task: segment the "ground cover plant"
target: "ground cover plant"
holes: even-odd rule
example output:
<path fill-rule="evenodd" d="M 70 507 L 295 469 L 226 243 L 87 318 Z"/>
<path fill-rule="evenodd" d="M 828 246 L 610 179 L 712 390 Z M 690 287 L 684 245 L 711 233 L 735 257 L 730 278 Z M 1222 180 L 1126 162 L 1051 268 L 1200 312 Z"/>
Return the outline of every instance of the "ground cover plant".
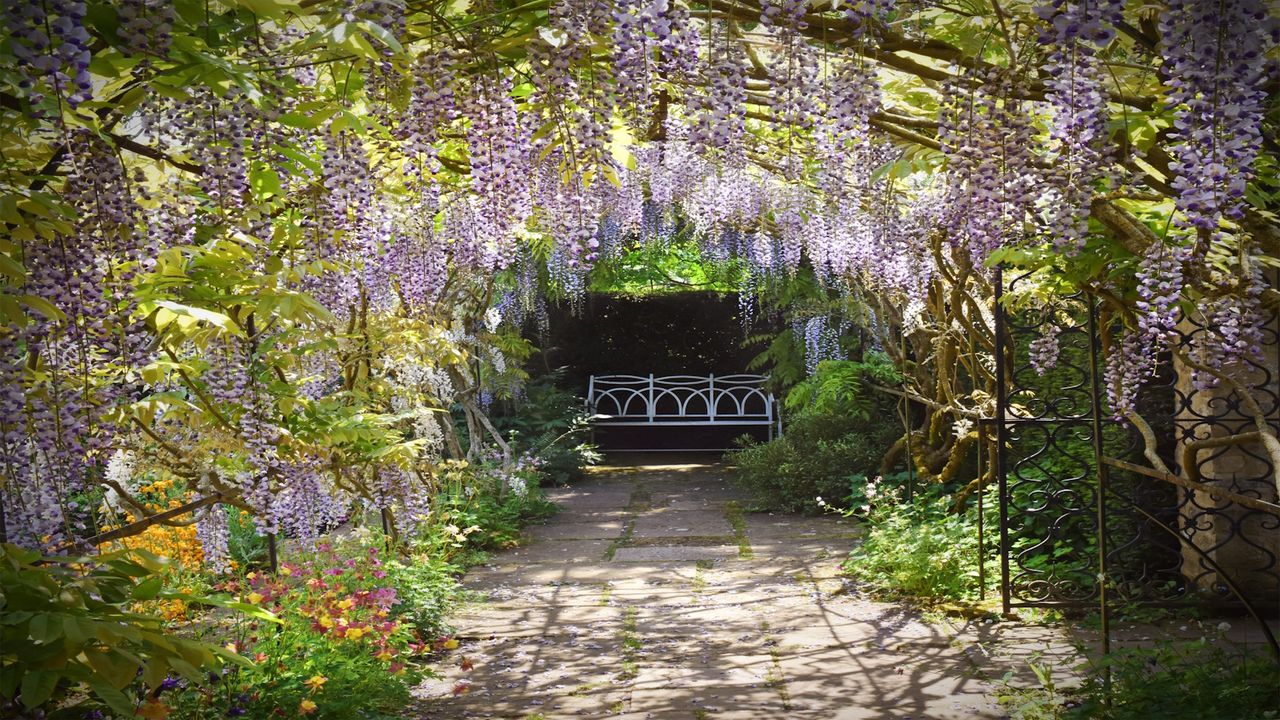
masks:
<path fill-rule="evenodd" d="M 1226 720 L 1264 720 L 1280 715 L 1276 708 L 1280 695 L 1275 683 L 1275 662 L 1255 649 L 1242 651 L 1222 643 L 1221 633 L 1209 628 L 1204 638 L 1188 641 L 1158 641 L 1154 645 L 1122 648 L 1110 657 L 1090 663 L 1082 684 L 1070 680 L 1069 668 L 1056 668 L 1044 661 L 1033 663 L 1038 686 L 1015 688 L 1007 685 L 998 698 L 1014 720 L 1069 720 L 1091 718 L 1114 720 L 1160 716 L 1178 720 L 1216 716 Z M 1110 683 L 1105 683 L 1097 663 L 1105 663 L 1111 670 Z"/>
<path fill-rule="evenodd" d="M 909 502 L 905 497 L 903 478 L 899 477 L 861 479 L 862 502 L 853 510 L 866 520 L 865 536 L 854 548 L 844 564 L 845 571 L 853 578 L 885 597 L 905 597 L 923 601 L 979 601 L 984 579 L 989 597 L 994 597 L 998 579 L 997 546 L 989 541 L 984 554 L 979 552 L 976 504 L 957 513 L 949 496 L 928 488 Z M 988 528 L 998 528 L 997 506 L 992 502 L 984 508 Z M 979 563 L 985 564 L 985 576 L 979 573 Z"/>
<path fill-rule="evenodd" d="M 109 616 L 137 638 L 182 619 L 229 578 L 290 562 L 286 551 L 317 548 L 344 532 L 370 533 L 410 562 L 392 573 L 418 593 L 417 623 L 434 629 L 451 590 L 436 572 L 517 540 L 519 525 L 544 512 L 535 487 L 573 477 L 591 450 L 560 435 L 574 430 L 566 396 L 528 384 L 527 363 L 548 302 L 581 303 L 592 286 L 693 282 L 736 291 L 745 310 L 777 314 L 792 332 L 769 347 L 764 368 L 797 397 L 791 437 L 742 451 L 743 478 L 790 509 L 855 500 L 856 479 L 906 469 L 918 486 L 950 495 L 948 513 L 886 508 L 947 537 L 996 475 L 973 460 L 1004 447 L 979 424 L 998 415 L 996 291 L 1006 309 L 1051 317 L 1075 333 L 1045 332 L 1013 349 L 1042 379 L 1005 410 L 1024 417 L 1069 383 L 1073 339 L 1096 325 L 1105 413 L 1135 430 L 1138 446 L 1128 457 L 1159 476 L 1197 474 L 1212 458 L 1251 458 L 1271 468 L 1249 492 L 1273 498 L 1280 458 L 1272 395 L 1280 239 L 1275 82 L 1280 20 L 1264 0 L 1018 0 L 940 4 L 894 0 L 531 0 L 364 0 L 14 0 L 0 14 L 0 465 L 0 535 L 29 587 L 93 582 L 104 566 L 81 558 L 102 551 L 124 576 L 151 551 L 173 561 L 144 580 L 112 580 L 148 607 L 137 614 L 120 599 L 77 607 L 88 623 Z M 6 648 L 0 701 L 9 715 L 92 696 L 123 716 L 118 666 L 25 669 Z M 1239 416 L 1223 438 L 1183 435 L 1139 394 L 1159 377 Z M 294 703 L 280 712 L 320 713 L 324 682 L 279 673 L 261 687 L 260 704 Z M 293 625 L 247 675 L 325 634 Z M 1066 544 L 1030 559 L 1051 572 L 1089 552 Z M 158 715 L 160 670 L 144 671 L 135 700 Z M 375 668 L 345 637 L 329 649 L 363 671 Z M 524 395 L 531 415 L 496 422 L 494 410 Z M 1081 296 L 1096 304 L 1096 323 L 1071 312 Z M 380 713 L 397 703 L 390 684 L 369 705 Z M 31 644 L 53 632 L 17 617 Z M 1081 593 L 1108 580 L 1080 571 Z M 210 662 L 195 649 L 182 662 L 196 670 Z M 334 672 L 332 688 L 359 681 Z"/>

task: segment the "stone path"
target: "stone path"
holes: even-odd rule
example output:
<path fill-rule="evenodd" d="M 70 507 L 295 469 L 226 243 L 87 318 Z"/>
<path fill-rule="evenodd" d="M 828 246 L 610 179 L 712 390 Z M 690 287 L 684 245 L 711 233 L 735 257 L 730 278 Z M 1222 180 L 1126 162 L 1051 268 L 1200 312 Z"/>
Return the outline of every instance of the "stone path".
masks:
<path fill-rule="evenodd" d="M 489 598 L 453 619 L 462 645 L 438 668 L 443 676 L 417 688 L 421 701 L 413 715 L 423 718 L 545 718 L 592 717 L 713 719 L 748 718 L 937 719 L 1006 717 L 986 696 L 991 687 L 981 677 L 999 677 L 1004 668 L 982 654 L 990 633 L 928 624 L 903 606 L 869 601 L 847 593 L 837 567 L 858 535 L 856 525 L 838 518 L 743 513 L 743 497 L 726 482 L 721 468 L 699 464 L 599 469 L 588 481 L 550 493 L 563 510 L 547 525 L 531 528 L 532 543 L 496 556 L 490 565 L 470 571 L 464 583 Z"/>

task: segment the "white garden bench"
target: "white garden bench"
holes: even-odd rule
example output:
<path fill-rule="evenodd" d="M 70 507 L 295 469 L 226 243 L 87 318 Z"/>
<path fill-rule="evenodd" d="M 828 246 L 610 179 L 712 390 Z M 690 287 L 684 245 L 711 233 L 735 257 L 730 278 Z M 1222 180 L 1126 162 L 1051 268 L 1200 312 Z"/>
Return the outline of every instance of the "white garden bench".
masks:
<path fill-rule="evenodd" d="M 768 377 L 757 375 L 699 376 L 681 375 L 655 377 L 651 376 L 621 375 L 590 376 L 587 403 L 594 427 L 680 427 L 684 426 L 765 427 L 771 440 L 781 433 L 781 422 L 774 396 L 763 388 Z M 671 450 L 691 450 L 695 448 L 651 448 L 650 451 Z M 722 450 L 728 448 L 696 448 L 700 450 Z"/>

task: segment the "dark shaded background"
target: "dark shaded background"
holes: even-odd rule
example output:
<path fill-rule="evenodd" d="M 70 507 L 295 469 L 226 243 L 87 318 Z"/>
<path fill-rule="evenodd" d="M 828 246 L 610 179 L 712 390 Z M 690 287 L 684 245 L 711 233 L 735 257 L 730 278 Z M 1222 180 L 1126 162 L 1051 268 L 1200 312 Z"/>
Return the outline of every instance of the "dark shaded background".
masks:
<path fill-rule="evenodd" d="M 725 375 L 750 372 L 746 365 L 765 348 L 766 343 L 744 344 L 748 333 L 742 325 L 737 295 L 694 291 L 646 296 L 623 296 L 589 293 L 576 313 L 567 305 L 551 306 L 548 334 L 533 340 L 543 351 L 531 362 L 530 373 L 539 374 L 563 367 L 565 386 L 585 397 L 589 376 L 609 374 L 656 375 Z M 671 449 L 729 447 L 732 438 L 749 430 L 742 427 L 700 428 L 645 428 L 610 428 L 597 431 L 596 440 L 605 450 L 659 447 Z M 757 316 L 748 331 L 752 336 L 780 332 L 781 324 Z M 752 435 L 763 437 L 764 429 L 751 429 Z"/>

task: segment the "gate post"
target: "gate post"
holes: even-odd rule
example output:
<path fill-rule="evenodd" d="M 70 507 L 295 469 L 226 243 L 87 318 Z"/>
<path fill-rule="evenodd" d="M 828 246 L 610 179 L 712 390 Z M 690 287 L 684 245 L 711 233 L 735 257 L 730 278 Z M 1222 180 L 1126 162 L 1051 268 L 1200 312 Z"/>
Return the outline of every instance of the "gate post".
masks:
<path fill-rule="evenodd" d="M 1007 454 L 1008 432 L 1006 420 L 1007 412 L 1007 389 L 1006 374 L 1008 370 L 1006 358 L 1006 311 L 1002 304 L 1003 294 L 1003 269 L 998 265 L 994 272 L 994 318 L 996 382 L 995 453 L 995 462 L 998 481 L 1000 526 L 999 535 L 1001 566 L 1001 579 L 1000 588 L 1003 613 L 1007 615 L 1011 610 L 1011 583 L 1009 558 L 1011 550 L 1008 526 L 1008 509 Z"/>

